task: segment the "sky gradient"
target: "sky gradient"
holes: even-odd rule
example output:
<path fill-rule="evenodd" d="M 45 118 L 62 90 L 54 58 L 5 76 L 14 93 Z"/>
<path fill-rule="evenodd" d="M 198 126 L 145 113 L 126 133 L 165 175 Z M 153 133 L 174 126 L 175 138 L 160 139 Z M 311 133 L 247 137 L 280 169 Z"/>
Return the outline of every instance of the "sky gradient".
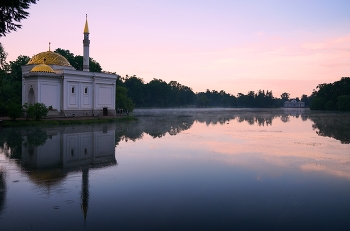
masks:
<path fill-rule="evenodd" d="M 292 97 L 299 97 L 303 94 L 310 95 L 318 84 L 333 82 L 350 75 L 350 0 L 344 0 L 264 0 L 186 0 L 168 1 L 162 0 L 117 1 L 101 0 L 97 1 L 85 0 L 41 0 L 29 9 L 30 16 L 22 22 L 22 29 L 12 32 L 0 40 L 8 54 L 7 62 L 14 60 L 20 55 L 32 56 L 38 53 L 48 50 L 48 43 L 51 42 L 51 50 L 58 48 L 66 49 L 77 55 L 83 55 L 83 32 L 86 13 L 88 17 L 90 36 L 90 56 L 100 63 L 103 70 L 115 72 L 121 76 L 134 75 L 144 79 L 146 83 L 155 78 L 169 82 L 173 80 L 190 87 L 196 92 L 211 90 L 223 91 L 235 95 L 241 93 L 246 94 L 250 91 L 265 90 L 272 90 L 275 97 L 279 97 L 284 92 L 290 93 Z"/>

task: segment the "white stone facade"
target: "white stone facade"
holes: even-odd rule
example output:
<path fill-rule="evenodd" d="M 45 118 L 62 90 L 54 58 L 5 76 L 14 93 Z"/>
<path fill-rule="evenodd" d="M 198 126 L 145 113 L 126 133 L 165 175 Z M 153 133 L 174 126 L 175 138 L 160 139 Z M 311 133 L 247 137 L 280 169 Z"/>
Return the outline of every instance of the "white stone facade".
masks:
<path fill-rule="evenodd" d="M 51 115 L 64 116 L 102 116 L 104 112 L 110 115 L 116 115 L 115 108 L 115 96 L 117 75 L 101 73 L 78 71 L 71 67 L 65 67 L 53 65 L 49 65 L 56 73 L 50 73 L 30 72 L 34 65 L 27 65 L 22 67 L 23 78 L 22 81 L 22 104 L 26 103 L 31 104 L 38 102 L 43 103 L 48 107 L 52 108 L 55 113 Z"/>
<path fill-rule="evenodd" d="M 293 99 L 294 100 L 289 101 L 285 101 L 284 103 L 284 107 L 289 108 L 304 108 L 305 106 L 305 102 L 299 101 L 297 103 L 297 101 Z"/>

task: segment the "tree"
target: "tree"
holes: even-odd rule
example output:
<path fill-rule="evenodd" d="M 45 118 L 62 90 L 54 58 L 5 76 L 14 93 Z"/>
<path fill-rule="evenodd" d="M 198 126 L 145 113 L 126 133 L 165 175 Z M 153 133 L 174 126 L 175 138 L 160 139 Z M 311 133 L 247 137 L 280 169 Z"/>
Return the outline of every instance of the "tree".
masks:
<path fill-rule="evenodd" d="M 338 103 L 337 101 L 338 110 L 345 111 L 350 111 L 350 95 L 342 95 L 338 97 Z"/>
<path fill-rule="evenodd" d="M 77 70 L 83 70 L 83 56 L 79 55 L 75 55 L 68 50 L 58 48 L 53 52 L 55 52 L 65 57 L 71 65 L 72 66 Z M 92 58 L 90 56 L 89 61 L 89 70 L 92 72 L 101 72 L 102 70 L 101 65 L 96 61 Z"/>
<path fill-rule="evenodd" d="M 347 104 L 346 103 L 346 98 L 340 96 L 342 96 L 349 95 L 350 89 L 350 77 L 342 77 L 340 81 L 336 81 L 333 83 L 326 84 L 328 83 L 319 84 L 316 88 L 318 90 L 315 90 L 312 94 L 313 100 L 312 98 L 310 109 L 315 110 L 343 110 L 348 107 L 343 103 Z M 340 104 L 339 102 L 339 100 L 341 100 Z"/>
<path fill-rule="evenodd" d="M 7 106 L 7 112 L 8 116 L 12 119 L 10 120 L 15 120 L 20 117 L 21 117 L 23 112 L 22 107 L 22 105 L 21 104 L 17 104 L 12 102 Z"/>
<path fill-rule="evenodd" d="M 22 98 L 22 71 L 21 66 L 27 64 L 30 59 L 28 56 L 19 55 L 15 61 L 10 61 L 10 63 L 5 65 L 4 69 L 0 69 L 0 115 L 7 115 L 7 105 L 11 103 L 21 104 Z"/>
<path fill-rule="evenodd" d="M 22 82 L 22 66 L 27 64 L 29 62 L 30 58 L 30 57 L 24 55 L 19 55 L 15 61 L 10 61 L 9 68 L 10 74 L 9 79 L 10 77 L 11 81 L 17 81 Z"/>
<path fill-rule="evenodd" d="M 284 102 L 289 100 L 290 94 L 285 92 L 281 94 L 281 97 Z"/>
<path fill-rule="evenodd" d="M 63 49 L 59 48 L 57 48 L 54 52 L 59 54 L 66 58 L 71 65 L 72 65 L 76 70 L 79 65 L 77 64 L 75 59 L 75 55 L 68 50 Z"/>
<path fill-rule="evenodd" d="M 122 108 L 120 109 L 128 110 L 129 112 L 133 111 L 134 108 L 134 104 L 131 99 L 127 96 L 127 89 L 124 87 L 120 86 L 116 86 L 116 103 L 115 108 Z"/>
<path fill-rule="evenodd" d="M 155 79 L 155 78 L 149 82 L 146 86 L 146 102 L 148 106 L 155 107 L 169 107 L 169 100 L 171 92 L 171 89 L 169 85 L 164 81 L 160 79 Z"/>
<path fill-rule="evenodd" d="M 309 97 L 305 94 L 304 93 L 301 97 L 301 101 L 304 102 L 306 107 L 309 107 L 310 105 L 310 99 L 311 101 L 310 97 Z"/>
<path fill-rule="evenodd" d="M 12 31 L 17 31 L 15 30 L 19 29 L 23 26 L 19 24 L 21 21 L 29 16 L 29 14 L 26 10 L 29 8 L 30 4 L 37 4 L 35 3 L 39 0 L 2 0 L 0 4 L 0 37 L 4 36 Z"/>
<path fill-rule="evenodd" d="M 1 43 L 0 44 L 0 115 L 7 113 L 6 112 L 6 107 L 3 96 L 3 89 L 5 81 L 6 76 L 7 74 L 5 70 L 5 69 L 7 54 L 4 49 Z"/>
<path fill-rule="evenodd" d="M 143 80 L 144 79 L 138 78 L 138 77 L 134 75 L 130 77 L 127 75 L 126 75 L 124 83 L 127 90 L 127 93 L 128 95 L 135 104 L 135 106 L 141 107 L 145 105 L 145 86 Z"/>
<path fill-rule="evenodd" d="M 3 70 L 5 66 L 6 62 L 7 55 L 8 55 L 5 50 L 2 44 L 1 43 L 0 41 L 0 69 Z"/>

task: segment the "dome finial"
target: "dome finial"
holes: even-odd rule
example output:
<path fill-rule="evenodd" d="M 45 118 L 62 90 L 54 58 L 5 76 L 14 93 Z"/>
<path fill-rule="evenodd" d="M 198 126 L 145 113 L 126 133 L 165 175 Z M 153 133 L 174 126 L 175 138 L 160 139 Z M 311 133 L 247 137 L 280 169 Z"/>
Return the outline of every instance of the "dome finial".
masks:
<path fill-rule="evenodd" d="M 50 48 L 51 41 L 50 43 L 49 41 L 49 51 L 51 51 Z"/>

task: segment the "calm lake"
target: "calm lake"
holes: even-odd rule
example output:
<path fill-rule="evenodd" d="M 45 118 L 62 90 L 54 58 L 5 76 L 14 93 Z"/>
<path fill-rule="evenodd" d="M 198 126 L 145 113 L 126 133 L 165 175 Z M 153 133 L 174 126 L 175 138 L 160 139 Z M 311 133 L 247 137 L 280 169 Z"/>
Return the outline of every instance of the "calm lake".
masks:
<path fill-rule="evenodd" d="M 315 112 L 308 109 L 174 109 L 154 110 L 135 110 L 134 114 L 139 120 L 134 122 L 35 128 L 0 128 L 0 230 L 214 230 L 350 230 L 350 113 Z"/>

